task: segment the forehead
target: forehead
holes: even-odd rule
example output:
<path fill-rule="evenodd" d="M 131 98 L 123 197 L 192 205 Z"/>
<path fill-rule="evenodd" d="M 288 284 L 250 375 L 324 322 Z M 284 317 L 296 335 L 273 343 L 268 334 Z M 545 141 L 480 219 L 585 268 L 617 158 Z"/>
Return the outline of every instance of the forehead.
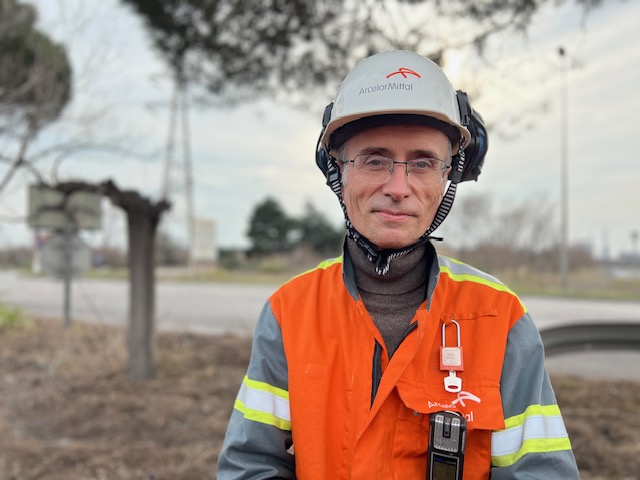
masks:
<path fill-rule="evenodd" d="M 359 133 L 347 141 L 345 145 L 347 153 L 350 157 L 363 153 L 375 151 L 392 155 L 426 154 L 430 154 L 439 158 L 444 158 L 448 156 L 451 146 L 450 141 L 446 135 L 438 129 L 420 125 L 391 125 L 372 128 Z"/>

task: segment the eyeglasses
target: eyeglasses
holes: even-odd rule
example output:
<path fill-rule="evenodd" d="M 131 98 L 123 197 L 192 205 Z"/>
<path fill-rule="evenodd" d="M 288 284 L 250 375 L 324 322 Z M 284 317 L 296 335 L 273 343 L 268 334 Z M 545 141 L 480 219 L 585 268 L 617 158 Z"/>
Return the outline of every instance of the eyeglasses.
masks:
<path fill-rule="evenodd" d="M 443 160 L 432 158 L 419 158 L 410 160 L 406 162 L 396 161 L 390 158 L 377 154 L 364 154 L 356 156 L 353 160 L 349 160 L 342 162 L 353 164 L 354 175 L 361 180 L 371 184 L 384 184 L 389 179 L 393 172 L 396 164 L 406 165 L 406 174 L 413 186 L 427 186 L 433 184 L 433 182 L 440 182 L 445 178 L 445 173 L 451 166 Z"/>

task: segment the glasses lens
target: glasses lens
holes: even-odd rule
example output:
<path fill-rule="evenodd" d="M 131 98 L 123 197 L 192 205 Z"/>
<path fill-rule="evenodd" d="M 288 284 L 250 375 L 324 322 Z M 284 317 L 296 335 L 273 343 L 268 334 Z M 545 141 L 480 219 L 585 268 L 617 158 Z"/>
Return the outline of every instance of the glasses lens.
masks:
<path fill-rule="evenodd" d="M 368 183 L 381 184 L 385 183 L 389 177 L 393 168 L 394 162 L 390 158 L 378 155 L 360 155 L 355 157 L 353 162 L 355 175 Z"/>
<path fill-rule="evenodd" d="M 441 160 L 433 158 L 422 158 L 420 159 L 409 160 L 408 165 L 409 179 L 415 183 L 426 185 L 433 183 L 435 181 L 441 181 L 447 166 L 445 162 Z"/>

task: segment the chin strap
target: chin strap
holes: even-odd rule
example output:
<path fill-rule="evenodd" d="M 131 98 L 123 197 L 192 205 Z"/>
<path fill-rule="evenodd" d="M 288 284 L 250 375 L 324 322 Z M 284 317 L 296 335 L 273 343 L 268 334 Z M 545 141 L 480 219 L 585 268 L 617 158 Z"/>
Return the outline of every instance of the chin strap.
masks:
<path fill-rule="evenodd" d="M 451 172 L 450 177 L 450 181 L 444 196 L 443 197 L 431 225 L 425 235 L 429 235 L 438 228 L 445 219 L 449 213 L 454 201 L 457 189 L 457 186 L 462 176 L 466 159 L 464 150 L 459 146 L 457 162 L 454 162 L 454 171 Z M 463 145 L 463 139 L 461 138 L 458 145 Z"/>
<path fill-rule="evenodd" d="M 426 236 L 421 237 L 417 242 L 401 249 L 387 249 L 381 250 L 375 247 L 367 238 L 363 236 L 352 226 L 350 221 L 347 219 L 347 226 L 348 236 L 354 240 L 356 244 L 365 254 L 368 260 L 373 263 L 377 274 L 383 276 L 389 273 L 391 261 L 407 254 L 419 246 L 429 242 L 431 240 L 442 240 L 441 238 Z"/>

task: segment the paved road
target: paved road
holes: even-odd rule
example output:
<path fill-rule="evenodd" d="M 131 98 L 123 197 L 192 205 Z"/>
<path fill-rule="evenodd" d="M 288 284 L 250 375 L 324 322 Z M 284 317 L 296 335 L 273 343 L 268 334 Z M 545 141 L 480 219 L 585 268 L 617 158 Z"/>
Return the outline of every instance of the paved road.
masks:
<path fill-rule="evenodd" d="M 157 327 L 162 330 L 176 330 L 209 333 L 232 332 L 242 334 L 251 334 L 258 316 L 269 295 L 276 289 L 272 286 L 202 283 L 158 282 L 156 294 L 156 317 Z M 128 301 L 128 282 L 118 280 L 90 280 L 78 279 L 72 283 L 72 318 L 76 320 L 121 325 L 127 323 Z M 0 302 L 19 307 L 36 316 L 56 318 L 63 318 L 63 285 L 61 281 L 47 278 L 35 278 L 23 277 L 16 273 L 0 271 Z"/>
<path fill-rule="evenodd" d="M 266 300 L 276 287 L 272 286 L 202 283 L 158 282 L 156 322 L 158 329 L 211 333 L 231 332 L 250 335 L 254 328 L 256 320 Z M 539 297 L 523 297 L 524 302 L 540 329 L 578 323 L 617 321 L 640 323 L 640 302 L 581 300 Z M 78 320 L 120 325 L 126 324 L 128 304 L 128 285 L 126 281 L 106 280 L 76 280 L 73 285 L 72 314 L 74 320 Z M 16 273 L 0 271 L 0 302 L 22 308 L 31 314 L 43 317 L 62 318 L 63 285 L 60 281 L 50 279 L 22 277 Z M 551 371 L 570 372 L 579 369 L 583 375 L 640 379 L 640 352 L 588 352 L 557 355 L 547 360 Z"/>

